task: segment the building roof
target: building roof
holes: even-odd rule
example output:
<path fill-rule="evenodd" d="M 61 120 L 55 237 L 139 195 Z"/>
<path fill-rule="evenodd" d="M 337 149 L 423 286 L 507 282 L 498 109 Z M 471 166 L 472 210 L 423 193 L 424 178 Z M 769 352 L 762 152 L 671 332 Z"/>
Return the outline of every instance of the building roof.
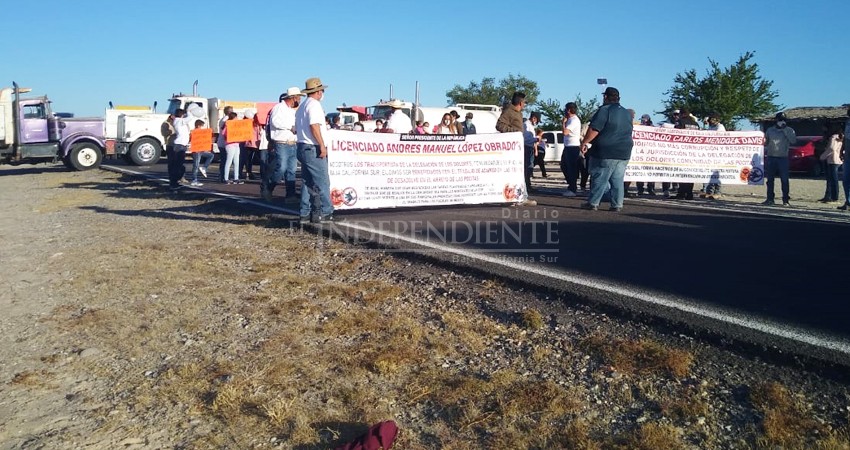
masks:
<path fill-rule="evenodd" d="M 787 109 L 784 112 L 788 121 L 801 120 L 815 120 L 819 119 L 834 120 L 847 119 L 847 111 L 850 104 L 846 104 L 841 106 L 798 107 Z M 760 117 L 756 122 L 760 122 L 775 121 L 775 115 Z"/>

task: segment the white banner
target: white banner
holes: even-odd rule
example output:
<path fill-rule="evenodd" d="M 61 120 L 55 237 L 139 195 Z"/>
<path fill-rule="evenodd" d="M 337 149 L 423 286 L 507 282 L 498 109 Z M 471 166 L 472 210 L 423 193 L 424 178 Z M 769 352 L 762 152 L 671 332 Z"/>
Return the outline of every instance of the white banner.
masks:
<path fill-rule="evenodd" d="M 642 126 L 634 126 L 633 137 L 634 145 L 631 157 L 625 173 L 625 181 L 642 181 L 665 182 L 739 184 L 762 185 L 764 177 L 763 156 L 764 134 L 758 131 L 724 132 L 678 129 Z"/>
<path fill-rule="evenodd" d="M 409 135 L 338 130 L 327 130 L 325 136 L 328 141 L 328 157 L 332 204 L 337 209 L 401 207 L 432 205 L 499 203 L 522 200 L 527 196 L 523 171 L 523 142 L 521 133 L 458 135 Z"/>

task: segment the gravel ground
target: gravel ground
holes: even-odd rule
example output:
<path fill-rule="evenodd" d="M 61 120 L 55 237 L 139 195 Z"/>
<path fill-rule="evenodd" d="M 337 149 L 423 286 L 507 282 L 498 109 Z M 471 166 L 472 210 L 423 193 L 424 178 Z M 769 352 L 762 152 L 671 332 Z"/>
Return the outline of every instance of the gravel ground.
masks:
<path fill-rule="evenodd" d="M 111 173 L 0 167 L 0 200 L 4 206 L 0 256 L 5 263 L 0 298 L 0 449 L 261 448 L 324 449 L 343 443 L 377 420 L 394 419 L 402 429 L 397 449 L 528 448 L 800 448 L 849 449 L 850 387 L 846 378 L 798 363 L 775 364 L 758 351 L 740 349 L 658 323 L 645 323 L 575 303 L 562 294 L 516 286 L 455 269 L 439 261 L 357 249 L 324 239 L 229 201 L 208 199 L 196 194 L 170 194 L 163 188 Z"/>

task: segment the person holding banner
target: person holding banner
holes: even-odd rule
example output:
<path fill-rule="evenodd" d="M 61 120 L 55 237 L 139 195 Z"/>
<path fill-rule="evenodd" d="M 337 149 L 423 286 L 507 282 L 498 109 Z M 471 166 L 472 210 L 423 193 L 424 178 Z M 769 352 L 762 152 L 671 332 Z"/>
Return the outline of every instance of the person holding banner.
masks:
<path fill-rule="evenodd" d="M 767 198 L 761 205 L 770 206 L 775 205 L 775 176 L 779 175 L 781 183 L 783 206 L 790 206 L 789 165 L 788 155 L 790 146 L 796 142 L 796 134 L 794 130 L 787 126 L 785 114 L 780 112 L 775 115 L 776 124 L 766 130 L 765 135 L 764 153 L 765 157 L 765 176 L 767 188 Z"/>
<path fill-rule="evenodd" d="M 505 105 L 496 124 L 496 130 L 501 133 L 517 132 L 524 133 L 524 124 L 521 111 L 527 103 L 525 102 L 526 95 L 522 92 L 514 92 L 511 98 L 510 103 Z M 530 152 L 526 151 L 524 157 L 526 191 L 519 197 L 522 201 L 514 204 L 525 206 L 537 206 L 537 201 L 528 199 L 528 191 L 530 187 L 530 174 L 528 167 L 531 163 L 528 156 L 533 155 L 533 146 Z"/>
<path fill-rule="evenodd" d="M 225 180 L 224 176 L 225 172 L 224 167 L 225 169 L 226 149 L 225 151 L 226 143 L 222 132 L 225 124 L 233 110 L 232 106 L 225 106 L 223 110 L 223 114 L 218 124 L 218 128 L 219 132 L 217 140 L 217 146 L 219 150 L 220 159 L 219 164 L 219 181 L 223 183 Z"/>
<path fill-rule="evenodd" d="M 308 78 L 305 83 L 305 88 L 301 91 L 308 96 L 296 112 L 297 156 L 302 168 L 302 182 L 300 212 L 300 220 L 303 222 L 308 220 L 313 223 L 339 221 L 339 217 L 334 217 L 334 209 L 330 197 L 330 183 L 328 165 L 328 152 L 323 135 L 325 113 L 320 102 L 323 97 L 324 91 L 328 86 L 322 84 L 320 78 Z"/>
<path fill-rule="evenodd" d="M 581 143 L 581 152 L 591 155 L 589 170 L 591 175 L 591 189 L 587 202 L 581 205 L 581 209 L 597 210 L 605 192 L 610 190 L 610 211 L 621 211 L 623 206 L 625 169 L 631 156 L 633 145 L 632 133 L 633 129 L 632 118 L 628 110 L 620 105 L 620 93 L 616 88 L 607 87 L 603 94 L 603 104 L 592 117 L 589 128 Z M 587 146 L 593 144 L 589 152 Z"/>
<path fill-rule="evenodd" d="M 262 133 L 262 128 L 259 122 L 259 118 L 254 109 L 247 109 L 244 113 L 244 119 L 252 121 L 252 134 L 251 139 L 245 141 L 242 145 L 240 153 L 240 173 L 242 178 L 254 181 L 253 164 L 255 157 L 258 157 L 260 146 L 260 136 Z"/>
<path fill-rule="evenodd" d="M 190 145 L 189 149 L 193 157 L 193 180 L 190 185 L 196 187 L 202 186 L 198 179 L 198 175 L 199 171 L 206 179 L 207 175 L 206 171 L 213 160 L 214 156 L 212 152 L 212 130 L 208 128 L 204 128 L 204 120 L 196 120 L 194 124 L 195 128 L 190 134 Z M 207 160 L 201 168 L 201 162 L 202 159 Z"/>
<path fill-rule="evenodd" d="M 709 182 L 705 187 L 705 192 L 700 197 L 712 199 L 721 199 L 721 184 L 718 182 L 713 183 Z M 708 118 L 708 131 L 718 131 L 725 132 L 726 130 L 724 125 L 720 121 L 720 116 L 716 113 L 711 113 Z"/>
<path fill-rule="evenodd" d="M 236 129 L 237 113 L 231 112 L 228 117 L 228 119 L 225 123 L 221 133 L 224 137 L 226 158 L 224 166 L 224 175 L 223 182 L 227 184 L 243 184 L 244 182 L 239 179 L 239 170 L 240 142 L 244 141 L 243 136 L 239 136 Z M 229 180 L 229 173 L 232 166 L 233 170 L 233 180 Z"/>
<path fill-rule="evenodd" d="M 684 129 L 699 130 L 700 128 L 696 118 L 690 114 L 689 110 L 683 108 L 681 111 L 681 117 L 675 128 L 680 129 Z M 677 194 L 675 198 L 681 200 L 693 200 L 694 198 L 693 191 L 694 183 L 679 183 L 679 186 Z"/>
<path fill-rule="evenodd" d="M 280 98 L 280 102 L 272 109 L 269 121 L 271 143 L 270 150 L 267 160 L 267 166 L 263 173 L 263 179 L 261 183 L 261 196 L 269 202 L 272 198 L 272 191 L 281 180 L 285 180 L 286 198 L 294 198 L 295 194 L 297 161 L 295 120 L 296 116 L 296 109 L 299 105 L 302 93 L 298 87 L 290 87 Z"/>

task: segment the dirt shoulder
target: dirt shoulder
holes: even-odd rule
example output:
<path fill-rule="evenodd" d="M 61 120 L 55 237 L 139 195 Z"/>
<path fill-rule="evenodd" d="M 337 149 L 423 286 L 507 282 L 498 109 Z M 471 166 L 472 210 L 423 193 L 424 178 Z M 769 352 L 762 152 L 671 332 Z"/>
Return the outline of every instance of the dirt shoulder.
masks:
<path fill-rule="evenodd" d="M 189 193 L 174 194 L 147 182 L 103 171 L 69 172 L 55 167 L 0 167 L 2 289 L 0 302 L 0 449 L 81 448 L 330 448 L 351 439 L 379 420 L 394 419 L 402 429 L 397 447 L 402 449 L 523 448 L 849 448 L 850 391 L 847 385 L 801 368 L 770 365 L 759 358 L 712 346 L 688 333 L 611 317 L 558 296 L 447 268 L 432 261 L 347 246 L 298 229 L 284 220 L 247 210 L 237 203 Z"/>

